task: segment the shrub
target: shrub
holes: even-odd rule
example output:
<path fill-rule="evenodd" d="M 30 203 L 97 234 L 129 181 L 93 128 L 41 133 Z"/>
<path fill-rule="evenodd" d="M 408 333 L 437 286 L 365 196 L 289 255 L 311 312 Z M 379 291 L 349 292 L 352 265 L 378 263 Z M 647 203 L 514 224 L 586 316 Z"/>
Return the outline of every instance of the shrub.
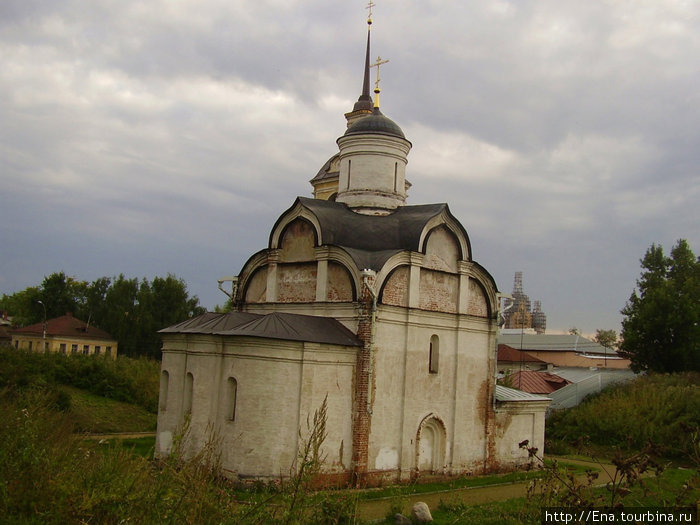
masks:
<path fill-rule="evenodd" d="M 700 373 L 682 373 L 669 375 L 654 374 L 640 377 L 632 382 L 614 386 L 586 399 L 577 407 L 555 413 L 547 420 L 547 438 L 571 442 L 586 437 L 594 444 L 615 446 L 640 450 L 648 442 L 664 445 L 670 455 L 683 455 L 690 445 L 690 435 L 700 427 Z"/>
<path fill-rule="evenodd" d="M 30 385 L 49 384 L 63 384 L 83 389 L 97 395 L 142 406 L 153 413 L 157 413 L 159 373 L 160 363 L 146 358 L 131 358 L 120 356 L 116 359 L 110 359 L 99 356 L 71 355 L 35 353 L 5 347 L 0 349 L 0 386 L 25 388 Z"/>

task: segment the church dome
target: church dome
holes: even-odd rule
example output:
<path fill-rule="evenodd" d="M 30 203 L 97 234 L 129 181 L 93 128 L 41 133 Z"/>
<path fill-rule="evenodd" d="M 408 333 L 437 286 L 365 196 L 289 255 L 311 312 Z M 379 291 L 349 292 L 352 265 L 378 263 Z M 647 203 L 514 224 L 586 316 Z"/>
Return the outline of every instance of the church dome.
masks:
<path fill-rule="evenodd" d="M 379 109 L 375 107 L 373 113 L 365 117 L 360 118 L 349 127 L 344 134 L 344 136 L 355 134 L 361 134 L 372 133 L 390 135 L 405 139 L 405 135 L 401 129 L 394 121 L 383 115 Z"/>

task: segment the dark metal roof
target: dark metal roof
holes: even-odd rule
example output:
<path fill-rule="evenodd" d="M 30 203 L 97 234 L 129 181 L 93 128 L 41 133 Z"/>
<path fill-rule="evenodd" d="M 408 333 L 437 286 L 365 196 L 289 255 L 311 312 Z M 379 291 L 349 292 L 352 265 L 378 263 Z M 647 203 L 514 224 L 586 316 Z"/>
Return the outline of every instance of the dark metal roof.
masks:
<path fill-rule="evenodd" d="M 402 130 L 394 121 L 383 115 L 379 109 L 375 107 L 372 114 L 359 119 L 348 128 L 343 136 L 358 134 L 382 134 L 396 136 L 405 139 L 405 136 Z"/>
<path fill-rule="evenodd" d="M 191 333 L 227 336 L 243 336 L 331 344 L 345 346 L 362 346 L 362 342 L 357 338 L 355 334 L 334 318 L 313 316 L 279 312 L 267 314 L 257 314 L 242 312 L 232 312 L 223 314 L 213 313 L 207 313 L 189 320 L 161 330 L 159 333 Z"/>
<path fill-rule="evenodd" d="M 401 206 L 391 213 L 383 216 L 356 214 L 343 203 L 303 197 L 298 197 L 297 201 L 315 215 L 321 228 L 321 235 L 324 245 L 332 245 L 344 248 L 355 261 L 359 268 L 369 268 L 378 271 L 391 256 L 405 250 L 418 252 L 421 235 L 428 222 L 434 217 L 449 210 L 446 203 L 409 206 Z M 468 238 L 465 230 L 464 235 Z"/>
<path fill-rule="evenodd" d="M 345 248 L 345 250 L 355 262 L 355 263 L 360 270 L 369 269 L 379 271 L 390 258 L 394 255 L 403 251 L 399 249 L 377 251 L 361 250 L 350 248 Z"/>
<path fill-rule="evenodd" d="M 321 168 L 316 175 L 310 182 L 313 182 L 318 180 L 322 180 L 327 178 L 336 177 L 340 174 L 338 171 L 331 172 L 329 171 L 331 164 L 339 155 L 337 152 L 336 154 L 329 158 L 326 162 Z"/>
<path fill-rule="evenodd" d="M 208 312 L 163 329 L 158 333 L 217 333 L 230 330 L 247 323 L 262 316 L 261 314 L 242 312 L 220 313 Z"/>

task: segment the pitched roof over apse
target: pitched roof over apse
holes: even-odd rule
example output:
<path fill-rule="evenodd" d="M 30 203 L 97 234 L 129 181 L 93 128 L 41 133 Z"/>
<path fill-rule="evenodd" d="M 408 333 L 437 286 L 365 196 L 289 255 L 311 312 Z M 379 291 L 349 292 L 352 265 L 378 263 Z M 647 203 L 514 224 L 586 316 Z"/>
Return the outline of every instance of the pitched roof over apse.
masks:
<path fill-rule="evenodd" d="M 89 325 L 81 320 L 68 313 L 66 315 L 51 319 L 46 321 L 46 336 L 52 336 L 77 338 L 88 338 L 114 340 L 114 339 L 109 333 L 94 326 Z M 12 333 L 17 334 L 42 336 L 43 332 L 43 323 L 37 323 L 25 327 L 13 329 Z"/>
<path fill-rule="evenodd" d="M 387 260 L 395 254 L 404 251 L 418 251 L 422 233 L 431 219 L 442 214 L 452 217 L 448 205 L 444 203 L 409 206 L 400 206 L 390 214 L 381 216 L 359 214 L 354 212 L 343 203 L 303 197 L 297 197 L 291 211 L 298 203 L 315 216 L 321 228 L 322 244 L 343 247 L 353 259 L 359 268 L 368 268 L 379 271 Z M 467 233 L 459 224 L 465 239 L 469 242 Z M 279 219 L 284 220 L 286 212 Z M 470 254 L 461 254 L 466 258 Z M 454 218 L 455 224 L 460 223 Z"/>
<path fill-rule="evenodd" d="M 254 314 L 242 312 L 232 312 L 224 314 L 207 313 L 184 322 L 159 331 L 159 333 L 191 333 L 227 336 L 242 336 L 332 344 L 344 346 L 361 346 L 362 342 L 357 338 L 355 334 L 334 318 L 275 312 L 268 314 Z"/>
<path fill-rule="evenodd" d="M 545 372 L 531 371 L 520 371 L 507 376 L 508 382 L 519 390 L 535 394 L 549 394 L 571 383 L 570 381 L 556 375 Z"/>
<path fill-rule="evenodd" d="M 247 323 L 252 320 L 262 317 L 262 314 L 258 314 L 242 312 L 218 313 L 208 312 L 163 329 L 158 333 L 190 333 L 209 334 L 227 331 Z"/>

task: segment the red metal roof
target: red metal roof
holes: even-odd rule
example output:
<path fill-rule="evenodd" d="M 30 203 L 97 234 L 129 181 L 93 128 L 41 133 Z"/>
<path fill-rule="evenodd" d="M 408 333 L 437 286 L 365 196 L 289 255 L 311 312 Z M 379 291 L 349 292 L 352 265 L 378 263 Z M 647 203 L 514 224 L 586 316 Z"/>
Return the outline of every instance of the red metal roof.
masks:
<path fill-rule="evenodd" d="M 66 315 L 47 320 L 46 325 L 46 335 L 51 336 L 87 338 L 114 340 L 112 336 L 107 332 L 96 327 L 88 324 L 81 320 L 76 318 L 71 313 Z M 33 335 L 43 336 L 43 323 L 40 322 L 29 326 L 14 329 L 10 332 L 14 334 Z"/>
<path fill-rule="evenodd" d="M 527 362 L 546 363 L 543 360 L 505 344 L 498 344 L 498 353 L 497 358 L 498 362 L 513 362 L 517 363 L 522 362 Z"/>
<path fill-rule="evenodd" d="M 557 375 L 545 372 L 533 371 L 519 371 L 506 377 L 507 386 L 526 392 L 537 394 L 549 394 L 571 383 L 571 382 Z"/>

